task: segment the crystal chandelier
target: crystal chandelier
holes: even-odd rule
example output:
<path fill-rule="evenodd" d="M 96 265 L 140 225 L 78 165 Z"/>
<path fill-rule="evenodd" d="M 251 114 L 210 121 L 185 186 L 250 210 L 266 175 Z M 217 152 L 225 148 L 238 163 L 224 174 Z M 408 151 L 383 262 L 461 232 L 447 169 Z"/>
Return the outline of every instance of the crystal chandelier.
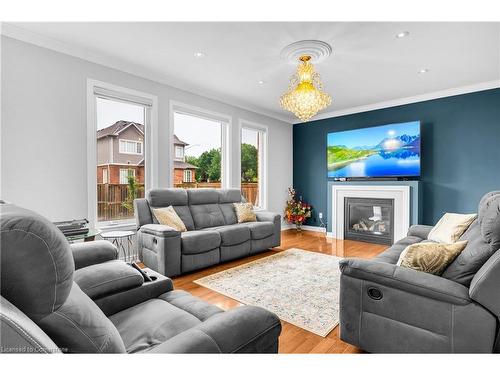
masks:
<path fill-rule="evenodd" d="M 293 113 L 303 122 L 307 121 L 321 110 L 327 107 L 331 104 L 332 99 L 330 95 L 324 92 L 319 73 L 314 71 L 314 67 L 310 61 L 312 56 L 304 55 L 299 58 L 300 63 L 295 74 L 291 76 L 288 91 L 280 97 L 280 104 L 282 108 Z"/>

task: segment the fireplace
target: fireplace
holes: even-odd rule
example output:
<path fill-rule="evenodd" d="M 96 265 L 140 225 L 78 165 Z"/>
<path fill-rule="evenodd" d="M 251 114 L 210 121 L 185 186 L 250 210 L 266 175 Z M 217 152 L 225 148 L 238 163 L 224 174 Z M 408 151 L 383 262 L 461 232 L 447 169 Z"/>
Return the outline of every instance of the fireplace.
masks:
<path fill-rule="evenodd" d="M 344 197 L 344 239 L 391 245 L 394 240 L 394 199 L 365 198 L 353 197 Z"/>

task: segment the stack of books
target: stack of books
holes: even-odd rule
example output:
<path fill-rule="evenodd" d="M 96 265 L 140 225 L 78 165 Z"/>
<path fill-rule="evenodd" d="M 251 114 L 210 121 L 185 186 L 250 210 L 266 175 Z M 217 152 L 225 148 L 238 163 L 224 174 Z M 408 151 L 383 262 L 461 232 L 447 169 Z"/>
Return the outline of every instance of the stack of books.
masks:
<path fill-rule="evenodd" d="M 81 219 L 79 220 L 71 220 L 67 221 L 55 222 L 54 223 L 61 232 L 67 237 L 81 235 L 88 233 L 89 229 L 87 225 L 89 220 L 85 219 Z"/>

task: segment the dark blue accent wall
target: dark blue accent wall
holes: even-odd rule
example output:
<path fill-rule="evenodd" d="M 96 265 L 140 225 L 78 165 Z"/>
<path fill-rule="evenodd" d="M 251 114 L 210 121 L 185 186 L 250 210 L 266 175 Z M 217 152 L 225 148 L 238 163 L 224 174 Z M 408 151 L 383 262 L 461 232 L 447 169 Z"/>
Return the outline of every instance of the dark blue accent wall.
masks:
<path fill-rule="evenodd" d="M 493 190 L 500 190 L 500 89 L 489 90 L 360 113 L 293 125 L 293 176 L 295 189 L 314 209 L 313 217 L 308 221 L 309 225 L 318 225 L 317 215 L 321 211 L 326 219 L 327 210 L 327 190 L 326 141 L 327 133 L 393 123 L 421 120 L 422 153 L 421 204 L 423 224 L 433 224 L 446 212 L 456 212 L 463 213 L 476 212 L 478 201 L 484 193 Z"/>

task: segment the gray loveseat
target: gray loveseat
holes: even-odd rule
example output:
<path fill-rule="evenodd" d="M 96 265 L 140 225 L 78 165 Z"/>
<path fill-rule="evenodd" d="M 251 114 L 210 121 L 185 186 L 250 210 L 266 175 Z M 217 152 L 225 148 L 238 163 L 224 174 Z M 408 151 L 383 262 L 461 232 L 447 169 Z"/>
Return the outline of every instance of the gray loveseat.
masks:
<path fill-rule="evenodd" d="M 137 226 L 137 243 L 140 260 L 148 267 L 167 276 L 174 276 L 227 261 L 251 255 L 280 245 L 281 215 L 263 211 L 256 212 L 257 221 L 238 224 L 233 203 L 243 202 L 240 189 L 154 189 L 147 192 L 146 198 L 136 199 L 134 203 Z M 172 206 L 187 228 L 187 232 L 179 232 L 170 227 L 159 224 L 150 209 Z"/>
<path fill-rule="evenodd" d="M 149 270 L 152 281 L 145 281 L 141 273 L 117 259 L 117 249 L 106 240 L 71 245 L 57 228 L 47 220 L 31 211 L 9 204 L 0 204 L 1 287 L 0 306 L 0 352 L 9 353 L 127 353 L 277 353 L 281 325 L 278 316 L 259 307 L 245 306 L 226 311 L 203 301 L 183 291 L 174 290 L 171 279 Z"/>
<path fill-rule="evenodd" d="M 340 335 L 341 339 L 369 352 L 445 353 L 450 352 L 500 352 L 499 316 L 500 312 L 500 191 L 487 193 L 479 202 L 478 217 L 459 239 L 468 241 L 468 245 L 440 277 L 434 275 L 396 266 L 400 253 L 410 244 L 425 241 L 432 227 L 420 225 L 411 227 L 406 237 L 372 260 L 354 259 L 345 259 L 340 262 L 341 273 L 340 298 Z"/>

